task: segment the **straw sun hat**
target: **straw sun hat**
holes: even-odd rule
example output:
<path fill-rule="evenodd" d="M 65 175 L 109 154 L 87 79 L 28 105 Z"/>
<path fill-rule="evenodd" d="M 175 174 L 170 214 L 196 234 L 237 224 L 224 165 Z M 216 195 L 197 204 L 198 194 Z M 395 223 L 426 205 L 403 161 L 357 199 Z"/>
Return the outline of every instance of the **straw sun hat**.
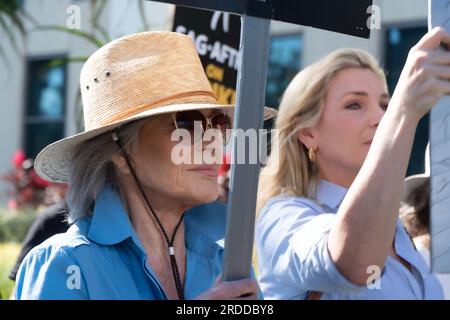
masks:
<path fill-rule="evenodd" d="M 189 36 L 171 32 L 142 32 L 114 40 L 96 51 L 87 61 L 81 71 L 80 82 L 83 105 L 85 131 L 50 144 L 39 153 L 35 161 L 36 172 L 44 179 L 56 182 L 68 182 L 69 168 L 75 147 L 85 141 L 131 121 L 156 115 L 188 110 L 194 110 L 216 108 L 231 109 L 234 105 L 219 105 L 206 76 L 192 40 Z M 264 120 L 272 118 L 277 114 L 274 109 L 264 108 Z"/>

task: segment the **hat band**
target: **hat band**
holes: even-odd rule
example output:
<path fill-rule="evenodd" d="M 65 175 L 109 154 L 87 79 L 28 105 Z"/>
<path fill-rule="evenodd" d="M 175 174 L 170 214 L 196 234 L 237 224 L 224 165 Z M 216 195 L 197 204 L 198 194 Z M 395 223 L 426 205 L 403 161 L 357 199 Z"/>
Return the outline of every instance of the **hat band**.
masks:
<path fill-rule="evenodd" d="M 142 112 L 150 109 L 173 104 L 194 103 L 199 103 L 218 104 L 216 97 L 214 93 L 210 91 L 199 90 L 195 91 L 185 92 L 155 100 L 147 103 L 144 103 L 115 114 L 109 118 L 91 123 L 92 125 L 86 127 L 86 131 L 105 126 L 128 119 L 133 116 Z M 201 102 L 201 97 L 209 98 Z"/>

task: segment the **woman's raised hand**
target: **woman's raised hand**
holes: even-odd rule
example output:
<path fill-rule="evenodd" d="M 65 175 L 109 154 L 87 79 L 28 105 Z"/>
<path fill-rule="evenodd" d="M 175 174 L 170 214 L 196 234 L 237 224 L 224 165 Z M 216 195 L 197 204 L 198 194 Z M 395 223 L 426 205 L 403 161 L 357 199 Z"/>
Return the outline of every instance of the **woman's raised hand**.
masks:
<path fill-rule="evenodd" d="M 395 106 L 401 112 L 417 121 L 433 108 L 443 95 L 450 94 L 450 52 L 442 47 L 450 48 L 450 34 L 446 32 L 441 27 L 437 27 L 432 30 L 423 36 L 421 40 L 411 49 L 390 103 L 390 106 Z"/>

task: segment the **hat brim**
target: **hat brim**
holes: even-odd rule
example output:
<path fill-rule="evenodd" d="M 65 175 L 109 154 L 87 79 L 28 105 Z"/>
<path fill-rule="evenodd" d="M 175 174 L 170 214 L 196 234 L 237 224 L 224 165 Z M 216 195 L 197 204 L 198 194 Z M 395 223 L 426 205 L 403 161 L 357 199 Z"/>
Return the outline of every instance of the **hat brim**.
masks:
<path fill-rule="evenodd" d="M 402 197 L 402 202 L 409 205 L 408 201 L 408 197 L 412 191 L 430 179 L 430 178 L 429 174 L 423 173 L 422 174 L 418 174 L 407 177 L 404 181 L 404 191 Z"/>
<path fill-rule="evenodd" d="M 142 119 L 153 116 L 182 111 L 209 109 L 228 109 L 233 110 L 235 106 L 231 105 L 203 104 L 177 104 L 175 105 L 169 105 L 147 110 L 131 116 L 124 120 L 92 130 L 85 131 L 81 133 L 61 139 L 45 147 L 36 157 L 34 167 L 37 174 L 41 177 L 51 182 L 63 183 L 68 182 L 70 161 L 73 157 L 73 151 L 75 147 L 81 143 L 101 134 L 109 131 L 122 125 L 132 121 Z M 264 107 L 264 120 L 268 120 L 275 117 L 277 113 L 275 109 Z"/>

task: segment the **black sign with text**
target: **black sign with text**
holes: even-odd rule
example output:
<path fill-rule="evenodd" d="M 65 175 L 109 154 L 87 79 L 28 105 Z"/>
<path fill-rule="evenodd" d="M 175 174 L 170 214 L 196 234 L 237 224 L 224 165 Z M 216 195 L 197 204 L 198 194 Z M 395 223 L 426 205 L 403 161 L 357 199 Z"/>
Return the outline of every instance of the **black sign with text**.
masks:
<path fill-rule="evenodd" d="M 219 10 L 239 14 L 245 14 L 258 17 L 314 27 L 360 37 L 369 38 L 370 32 L 368 21 L 371 15 L 371 7 L 374 0 L 270 0 L 156 0 L 159 2 L 171 3 L 180 6 L 213 10 Z"/>
<path fill-rule="evenodd" d="M 239 64 L 239 53 L 240 31 L 241 26 L 240 17 L 236 15 L 219 11 L 211 11 L 182 7 L 177 7 L 175 13 L 173 31 L 185 34 L 191 36 L 195 44 L 208 78 L 220 104 L 235 104 L 236 90 L 237 72 Z"/>

